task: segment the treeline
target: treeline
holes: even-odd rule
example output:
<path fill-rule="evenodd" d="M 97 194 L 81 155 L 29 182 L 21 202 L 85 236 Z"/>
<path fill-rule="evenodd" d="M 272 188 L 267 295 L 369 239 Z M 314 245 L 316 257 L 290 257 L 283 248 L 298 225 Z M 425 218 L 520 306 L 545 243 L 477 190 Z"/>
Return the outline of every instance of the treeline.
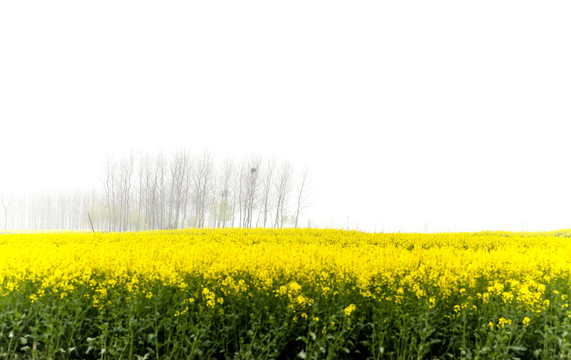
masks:
<path fill-rule="evenodd" d="M 229 158 L 217 162 L 208 151 L 195 155 L 185 151 L 179 151 L 168 157 L 161 154 L 136 155 L 131 154 L 117 158 L 109 158 L 103 168 L 101 176 L 101 188 L 90 191 L 67 192 L 55 194 L 44 193 L 25 197 L 2 197 L 1 222 L 5 229 L 47 229 L 113 231 L 130 231 L 195 227 L 223 228 L 228 227 L 271 227 L 275 228 L 308 226 L 302 220 L 303 210 L 307 205 L 307 192 L 308 175 L 307 170 L 296 170 L 290 162 L 254 156 L 240 160 Z"/>
<path fill-rule="evenodd" d="M 96 190 L 89 191 L 73 191 L 45 192 L 27 194 L 9 195 L 3 193 L 0 197 L 0 229 L 9 230 L 48 230 L 52 229 L 65 230 L 85 230 L 90 228 L 87 214 L 92 209 L 96 208 L 100 202 L 100 196 Z"/>

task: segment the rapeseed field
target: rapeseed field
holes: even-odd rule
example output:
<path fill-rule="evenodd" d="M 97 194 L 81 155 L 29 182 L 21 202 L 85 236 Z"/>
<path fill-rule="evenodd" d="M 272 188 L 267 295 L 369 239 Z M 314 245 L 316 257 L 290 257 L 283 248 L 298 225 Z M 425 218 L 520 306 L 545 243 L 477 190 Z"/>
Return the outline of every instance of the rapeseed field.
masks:
<path fill-rule="evenodd" d="M 0 358 L 21 359 L 522 359 L 571 358 L 571 310 L 568 305 L 571 288 L 571 230 L 543 233 L 482 232 L 476 233 L 382 234 L 326 229 L 243 229 L 235 228 L 117 233 L 0 234 Z"/>

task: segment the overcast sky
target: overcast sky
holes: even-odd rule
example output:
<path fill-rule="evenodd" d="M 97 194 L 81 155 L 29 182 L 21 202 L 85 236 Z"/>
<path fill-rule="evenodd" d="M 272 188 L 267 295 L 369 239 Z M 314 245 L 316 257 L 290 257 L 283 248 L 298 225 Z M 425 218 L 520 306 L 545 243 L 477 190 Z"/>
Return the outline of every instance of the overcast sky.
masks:
<path fill-rule="evenodd" d="M 375 231 L 546 230 L 571 227 L 571 3 L 567 1 L 237 1 L 5 1 L 0 3 L 0 192 L 94 187 L 107 154 L 184 150 L 199 152 L 206 148 L 217 157 L 262 154 L 292 161 L 298 169 L 307 165 L 310 171 L 313 203 L 305 215 L 313 224 L 325 227 L 347 227 Z"/>

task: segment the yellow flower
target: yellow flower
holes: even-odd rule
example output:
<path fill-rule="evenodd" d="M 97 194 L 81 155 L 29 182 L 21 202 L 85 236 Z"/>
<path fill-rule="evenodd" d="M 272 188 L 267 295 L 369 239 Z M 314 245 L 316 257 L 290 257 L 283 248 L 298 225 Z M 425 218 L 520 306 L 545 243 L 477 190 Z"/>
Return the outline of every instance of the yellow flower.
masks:
<path fill-rule="evenodd" d="M 504 328 L 505 325 L 511 325 L 512 321 L 509 319 L 505 319 L 504 317 L 500 317 L 498 321 L 498 328 Z"/>
<path fill-rule="evenodd" d="M 435 297 L 430 297 L 429 300 L 429 307 L 430 309 L 434 308 L 436 304 L 436 300 Z"/>
<path fill-rule="evenodd" d="M 356 310 L 356 305 L 352 304 L 351 304 L 345 308 L 344 311 L 345 316 L 351 316 L 352 312 Z"/>
<path fill-rule="evenodd" d="M 295 281 L 293 281 L 288 284 L 288 286 L 290 291 L 294 293 L 301 291 L 301 285 Z"/>

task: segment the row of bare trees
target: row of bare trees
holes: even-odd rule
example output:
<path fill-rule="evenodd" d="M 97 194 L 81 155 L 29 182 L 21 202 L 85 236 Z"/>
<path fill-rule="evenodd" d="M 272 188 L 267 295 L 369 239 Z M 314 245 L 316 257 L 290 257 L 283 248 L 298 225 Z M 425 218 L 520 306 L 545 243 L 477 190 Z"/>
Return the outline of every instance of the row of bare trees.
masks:
<path fill-rule="evenodd" d="M 103 206 L 93 218 L 98 227 L 110 231 L 127 231 L 153 229 L 167 229 L 191 227 L 270 227 L 299 226 L 303 209 L 308 205 L 307 186 L 307 170 L 297 173 L 289 162 L 264 159 L 260 156 L 255 156 L 239 161 L 229 158 L 217 163 L 212 155 L 206 151 L 194 156 L 184 150 L 167 157 L 160 154 L 137 156 L 131 154 L 118 159 L 108 159 L 103 174 Z"/>
<path fill-rule="evenodd" d="M 95 191 L 67 191 L 49 192 L 44 192 L 28 194 L 0 194 L 0 225 L 3 230 L 23 230 L 27 229 L 42 230 L 56 229 L 63 230 L 84 230 L 91 229 L 87 215 L 90 210 L 96 208 L 99 201 L 99 194 Z"/>
<path fill-rule="evenodd" d="M 277 228 L 302 226 L 303 211 L 308 204 L 308 170 L 296 171 L 290 162 L 254 156 L 239 160 L 228 158 L 219 162 L 207 151 L 195 155 L 183 150 L 168 156 L 157 154 L 135 155 L 131 154 L 117 158 L 108 158 L 103 167 L 101 179 L 101 188 L 87 191 L 71 191 L 54 193 L 44 192 L 25 196 L 5 195 L 0 196 L 0 225 L 5 229 L 42 229 L 120 231 L 133 231 L 153 229 L 168 229 L 192 227 L 246 227 L 270 227 Z"/>

